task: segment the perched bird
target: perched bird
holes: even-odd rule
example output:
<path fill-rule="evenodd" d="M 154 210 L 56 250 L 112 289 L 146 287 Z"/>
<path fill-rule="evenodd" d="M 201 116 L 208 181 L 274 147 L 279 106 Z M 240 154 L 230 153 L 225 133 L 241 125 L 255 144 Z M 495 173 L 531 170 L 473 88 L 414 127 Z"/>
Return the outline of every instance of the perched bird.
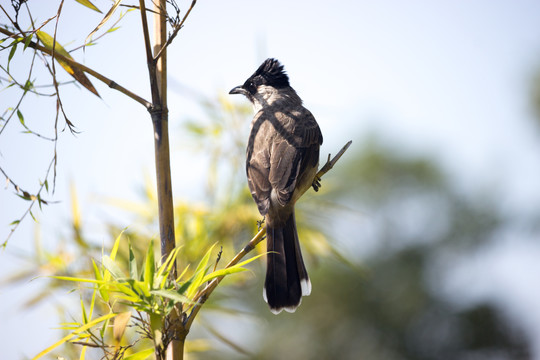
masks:
<path fill-rule="evenodd" d="M 229 94 L 244 94 L 252 103 L 256 113 L 252 121 L 247 150 L 246 170 L 249 188 L 261 214 L 265 217 L 267 240 L 267 269 L 263 295 L 273 314 L 278 314 L 284 309 L 289 312 L 294 312 L 301 302 L 301 297 L 311 294 L 311 284 L 302 257 L 295 220 L 294 206 L 296 202 L 312 185 L 318 191 L 319 182 L 314 179 L 318 170 L 319 149 L 323 139 L 320 129 L 313 115 L 302 105 L 302 101 L 290 84 L 288 76 L 277 59 L 268 58 L 241 86 L 234 87 Z"/>

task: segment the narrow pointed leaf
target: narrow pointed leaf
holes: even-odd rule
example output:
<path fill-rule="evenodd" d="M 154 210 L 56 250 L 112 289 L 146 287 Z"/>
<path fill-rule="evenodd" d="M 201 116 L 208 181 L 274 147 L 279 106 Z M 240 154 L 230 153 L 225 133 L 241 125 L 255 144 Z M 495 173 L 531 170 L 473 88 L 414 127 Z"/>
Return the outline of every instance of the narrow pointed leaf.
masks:
<path fill-rule="evenodd" d="M 88 8 L 89 8 L 100 13 L 102 13 L 103 12 L 92 3 L 88 0 L 74 0 L 85 6 Z"/>
<path fill-rule="evenodd" d="M 145 268 L 144 277 L 144 283 L 150 291 L 153 287 L 153 283 L 155 272 L 155 262 L 154 251 L 153 240 L 151 240 L 149 246 L 146 256 Z"/>
<path fill-rule="evenodd" d="M 189 298 L 180 294 L 175 291 L 169 290 L 161 289 L 159 290 L 155 290 L 151 291 L 152 294 L 161 296 L 176 301 L 174 302 L 188 303 L 192 303 Z"/>
<path fill-rule="evenodd" d="M 140 351 L 136 353 L 130 355 L 123 358 L 125 360 L 145 360 L 153 354 L 155 350 L 153 349 L 155 348 L 151 347 Z"/>
<path fill-rule="evenodd" d="M 105 255 L 102 260 L 102 262 L 105 268 L 106 268 L 116 281 L 123 280 L 127 278 L 118 265 L 109 257 Z"/>
<path fill-rule="evenodd" d="M 74 78 L 83 86 L 94 94 L 99 97 L 99 95 L 97 91 L 85 74 L 80 68 L 73 67 L 66 62 L 59 59 L 55 57 L 58 63 Z M 53 37 L 41 30 L 36 32 L 38 38 L 45 48 L 54 51 L 59 54 L 69 59 L 73 59 L 69 53 L 57 42 L 55 42 Z"/>
<path fill-rule="evenodd" d="M 226 276 L 227 275 L 240 272 L 247 271 L 248 269 L 240 267 L 233 267 L 229 268 L 223 269 L 218 270 L 206 275 L 203 279 L 202 283 L 204 283 L 218 277 Z"/>
<path fill-rule="evenodd" d="M 135 280 L 139 279 L 138 278 L 138 274 L 137 263 L 131 244 L 131 242 L 128 243 L 129 249 L 129 267 L 130 277 Z"/>
<path fill-rule="evenodd" d="M 98 25 L 87 37 L 84 43 L 88 43 L 90 38 L 107 22 L 114 13 L 117 8 L 120 4 L 122 0 L 115 0 L 115 1 L 111 8 L 106 14 L 99 24 Z"/>
<path fill-rule="evenodd" d="M 187 291 L 187 297 L 190 298 L 195 294 L 197 290 L 203 282 L 203 279 L 206 274 L 206 269 L 210 258 L 211 252 L 214 248 L 215 244 L 211 246 L 211 247 L 200 262 L 197 268 L 192 282 Z"/>
<path fill-rule="evenodd" d="M 111 313 L 100 317 L 80 327 L 55 343 L 39 353 L 32 359 L 34 360 L 38 359 L 52 350 L 68 341 L 73 337 L 83 332 L 101 322 L 107 320 L 116 316 L 117 314 Z"/>

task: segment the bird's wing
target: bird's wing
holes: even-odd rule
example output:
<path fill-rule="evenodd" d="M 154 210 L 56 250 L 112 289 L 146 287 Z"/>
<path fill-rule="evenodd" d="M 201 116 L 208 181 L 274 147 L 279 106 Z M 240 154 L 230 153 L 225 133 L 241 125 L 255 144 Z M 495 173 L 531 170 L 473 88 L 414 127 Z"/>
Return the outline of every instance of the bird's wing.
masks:
<path fill-rule="evenodd" d="M 270 158 L 269 181 L 272 188 L 276 191 L 277 199 L 281 205 L 286 205 L 291 199 L 299 179 L 308 167 L 316 167 L 318 163 L 319 147 L 322 142 L 322 135 L 316 121 L 311 113 L 304 108 L 303 111 L 297 111 L 289 113 L 278 112 L 274 113 L 272 124 L 277 134 L 273 139 L 270 150 Z"/>
<path fill-rule="evenodd" d="M 265 118 L 260 111 L 255 117 L 253 121 L 250 137 L 248 142 L 246 168 L 248 183 L 252 196 L 256 203 L 260 213 L 264 216 L 268 211 L 270 204 L 271 185 L 269 180 L 270 164 L 270 151 L 268 138 L 272 131 L 271 127 L 269 122 L 265 121 Z"/>

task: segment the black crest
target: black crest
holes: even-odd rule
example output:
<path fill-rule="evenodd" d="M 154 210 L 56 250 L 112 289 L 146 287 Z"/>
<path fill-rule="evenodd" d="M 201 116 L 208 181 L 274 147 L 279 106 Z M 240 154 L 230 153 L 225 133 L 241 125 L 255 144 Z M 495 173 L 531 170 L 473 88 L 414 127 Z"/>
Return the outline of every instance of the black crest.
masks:
<path fill-rule="evenodd" d="M 245 83 L 243 87 L 251 93 L 255 93 L 257 86 L 264 85 L 271 86 L 277 88 L 281 88 L 290 86 L 288 77 L 283 67 L 277 59 L 270 58 L 265 60 L 255 72 Z"/>

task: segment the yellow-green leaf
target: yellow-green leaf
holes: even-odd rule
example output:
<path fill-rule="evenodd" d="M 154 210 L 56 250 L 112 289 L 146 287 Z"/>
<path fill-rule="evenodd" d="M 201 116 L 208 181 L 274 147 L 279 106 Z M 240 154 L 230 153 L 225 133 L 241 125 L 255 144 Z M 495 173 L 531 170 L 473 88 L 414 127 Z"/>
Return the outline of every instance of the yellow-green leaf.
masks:
<path fill-rule="evenodd" d="M 99 94 L 85 74 L 80 68 L 73 67 L 66 62 L 55 57 L 58 63 L 73 77 L 82 85 L 87 89 L 99 97 Z M 55 42 L 53 37 L 41 30 L 36 32 L 38 38 L 44 47 L 56 53 L 61 55 L 66 58 L 73 60 L 71 56 L 57 41 Z"/>
<path fill-rule="evenodd" d="M 146 359 L 154 353 L 155 349 L 152 347 L 140 351 L 136 353 L 130 355 L 123 358 L 125 360 L 144 360 Z"/>
<path fill-rule="evenodd" d="M 207 265 L 209 261 L 211 253 L 215 245 L 214 243 L 211 247 L 200 262 L 195 272 L 194 278 L 187 291 L 187 297 L 190 298 L 195 294 L 197 290 L 203 282 L 203 279 L 205 275 Z"/>
<path fill-rule="evenodd" d="M 154 249 L 153 240 L 151 240 L 147 251 L 146 258 L 144 277 L 144 282 L 147 287 L 147 289 L 151 290 L 153 288 L 153 284 L 155 272 L 155 264 Z"/>
<path fill-rule="evenodd" d="M 117 8 L 120 4 L 122 0 L 115 0 L 115 1 L 111 8 L 104 17 L 98 25 L 87 37 L 85 41 L 86 44 L 88 41 L 92 36 L 94 34 L 107 22 L 114 13 Z"/>
<path fill-rule="evenodd" d="M 68 341 L 73 337 L 83 332 L 97 324 L 103 321 L 105 321 L 116 316 L 118 314 L 111 313 L 106 315 L 105 315 L 98 318 L 80 327 L 60 340 L 55 343 L 39 353 L 32 359 L 34 360 L 38 359 L 52 350 Z"/>
<path fill-rule="evenodd" d="M 248 270 L 248 269 L 240 267 L 233 267 L 229 268 L 223 269 L 218 270 L 206 275 L 203 279 L 202 283 L 209 281 L 217 277 L 220 277 L 235 273 L 246 271 Z"/>
<path fill-rule="evenodd" d="M 91 9 L 100 13 L 102 13 L 102 11 L 98 9 L 95 5 L 88 0 L 74 0 L 85 6 Z"/>

